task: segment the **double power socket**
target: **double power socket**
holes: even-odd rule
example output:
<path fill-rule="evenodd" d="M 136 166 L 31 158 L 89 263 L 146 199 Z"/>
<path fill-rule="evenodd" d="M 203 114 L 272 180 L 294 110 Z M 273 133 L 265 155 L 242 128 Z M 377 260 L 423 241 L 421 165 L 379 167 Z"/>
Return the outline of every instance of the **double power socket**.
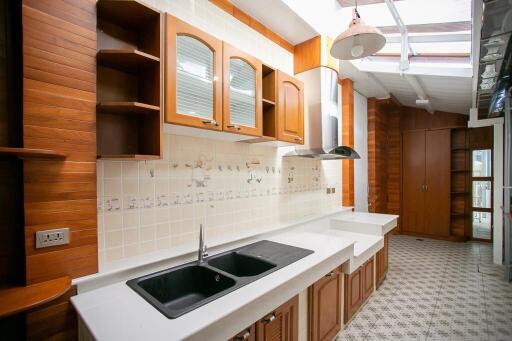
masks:
<path fill-rule="evenodd" d="M 69 228 L 60 228 L 58 229 L 54 229 L 41 231 L 37 231 L 35 236 L 36 244 L 36 248 L 41 248 L 53 246 L 69 244 L 70 239 L 69 232 Z"/>

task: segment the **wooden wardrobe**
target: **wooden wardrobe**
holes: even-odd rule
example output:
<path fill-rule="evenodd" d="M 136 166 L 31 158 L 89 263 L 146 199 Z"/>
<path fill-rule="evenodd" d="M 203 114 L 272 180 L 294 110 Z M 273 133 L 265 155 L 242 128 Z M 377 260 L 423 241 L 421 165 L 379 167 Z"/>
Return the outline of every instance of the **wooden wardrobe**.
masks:
<path fill-rule="evenodd" d="M 403 232 L 421 235 L 426 235 L 442 237 L 448 237 L 450 233 L 450 207 L 451 151 L 451 129 L 436 129 L 434 130 L 413 130 L 403 131 L 402 142 L 402 167 L 403 175 L 402 202 Z"/>

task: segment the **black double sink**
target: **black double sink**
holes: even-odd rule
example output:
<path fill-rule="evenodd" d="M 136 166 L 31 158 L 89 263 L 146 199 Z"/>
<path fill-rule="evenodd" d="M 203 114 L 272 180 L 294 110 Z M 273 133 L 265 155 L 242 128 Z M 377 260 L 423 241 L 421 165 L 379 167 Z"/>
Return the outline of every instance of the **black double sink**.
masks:
<path fill-rule="evenodd" d="M 240 288 L 313 253 L 313 251 L 270 241 L 264 240 L 246 246 L 206 258 L 201 264 L 196 261 L 127 281 L 128 285 L 147 301 L 168 318 L 173 319 L 193 310 L 218 298 Z"/>

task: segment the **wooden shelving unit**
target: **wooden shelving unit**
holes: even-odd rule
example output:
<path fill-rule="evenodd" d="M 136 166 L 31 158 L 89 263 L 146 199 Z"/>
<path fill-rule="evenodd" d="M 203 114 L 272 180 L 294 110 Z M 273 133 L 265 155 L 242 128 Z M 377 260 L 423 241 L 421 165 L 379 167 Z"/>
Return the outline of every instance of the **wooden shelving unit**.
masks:
<path fill-rule="evenodd" d="M 0 147 L 0 155 L 16 156 L 20 159 L 63 159 L 67 156 L 64 154 L 58 153 L 52 150 L 38 149 L 25 148 L 9 147 Z"/>
<path fill-rule="evenodd" d="M 272 141 L 277 139 L 277 121 L 276 102 L 277 74 L 276 70 L 265 65 L 262 65 L 262 91 L 263 113 L 263 135 L 260 142 Z"/>
<path fill-rule="evenodd" d="M 97 151 L 99 159 L 134 160 L 153 160 L 162 158 L 162 136 L 163 132 L 161 103 L 162 91 L 161 66 L 162 44 L 162 16 L 160 12 L 136 0 L 124 1 L 100 0 L 97 5 L 98 24 L 97 31 L 98 36 L 97 69 Z"/>
<path fill-rule="evenodd" d="M 0 306 L 0 318 L 4 318 L 36 307 L 53 300 L 65 294 L 71 287 L 71 279 L 67 276 L 27 286 L 11 287 L 6 287 L 0 288 L 0 302 L 3 302 Z"/>
<path fill-rule="evenodd" d="M 469 134 L 466 128 L 457 128 L 451 130 L 451 211 L 450 235 L 460 240 L 465 240 L 469 235 L 471 227 L 470 216 L 470 168 L 469 145 Z"/>

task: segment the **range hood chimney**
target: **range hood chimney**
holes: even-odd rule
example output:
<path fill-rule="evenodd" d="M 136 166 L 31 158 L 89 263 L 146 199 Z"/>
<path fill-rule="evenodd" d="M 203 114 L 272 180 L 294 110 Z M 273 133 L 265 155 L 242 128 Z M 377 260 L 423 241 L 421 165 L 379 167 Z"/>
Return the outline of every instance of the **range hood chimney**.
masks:
<path fill-rule="evenodd" d="M 360 157 L 356 151 L 347 146 L 339 146 L 338 141 L 339 125 L 338 88 L 337 73 L 331 68 L 322 66 L 305 71 L 296 75 L 304 84 L 304 128 L 305 141 L 303 146 L 296 146 L 295 150 L 283 156 L 285 157 L 302 157 L 328 160 L 359 159 Z"/>

